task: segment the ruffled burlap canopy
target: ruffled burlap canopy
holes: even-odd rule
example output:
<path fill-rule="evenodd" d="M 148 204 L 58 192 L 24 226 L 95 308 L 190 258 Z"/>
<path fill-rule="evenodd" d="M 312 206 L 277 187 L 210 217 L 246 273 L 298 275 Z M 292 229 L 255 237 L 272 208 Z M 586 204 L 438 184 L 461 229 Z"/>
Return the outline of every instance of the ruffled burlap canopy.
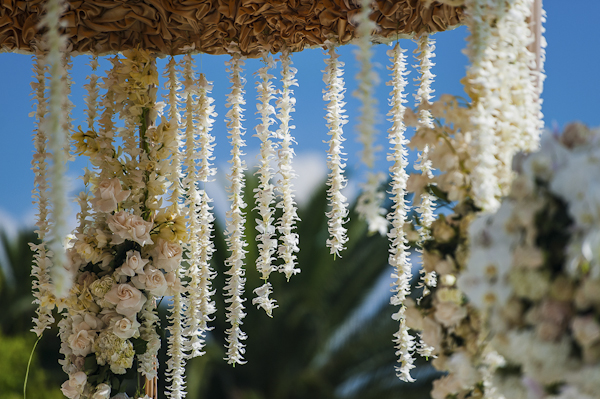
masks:
<path fill-rule="evenodd" d="M 354 38 L 353 16 L 360 10 L 357 2 L 349 0 L 203 0 L 67 0 L 68 8 L 64 16 L 66 31 L 74 52 L 103 54 L 138 47 L 164 54 L 180 54 L 193 45 L 197 51 L 213 54 L 223 54 L 232 41 L 238 43 L 244 55 L 257 56 L 259 50 L 265 48 L 275 53 L 285 46 L 294 51 L 321 44 L 329 38 L 345 44 Z M 462 9 L 433 1 L 430 5 L 421 0 L 377 0 L 372 17 L 380 28 L 376 36 L 383 39 L 401 34 L 414 34 L 443 31 L 462 22 Z M 44 0 L 2 0 L 0 11 L 0 46 L 5 51 L 29 52 L 40 38 L 38 23 L 44 8 Z"/>

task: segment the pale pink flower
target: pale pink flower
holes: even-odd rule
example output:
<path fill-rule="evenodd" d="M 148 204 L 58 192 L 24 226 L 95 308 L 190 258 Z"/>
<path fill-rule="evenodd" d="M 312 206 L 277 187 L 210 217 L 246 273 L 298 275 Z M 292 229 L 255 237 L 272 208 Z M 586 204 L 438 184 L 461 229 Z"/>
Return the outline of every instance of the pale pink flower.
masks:
<path fill-rule="evenodd" d="M 107 218 L 107 224 L 112 232 L 122 240 L 115 240 L 113 237 L 113 243 L 117 244 L 125 240 L 129 240 L 134 241 L 141 245 L 154 244 L 150 237 L 150 232 L 152 228 L 152 222 L 146 222 L 140 217 L 124 211 L 121 211 Z"/>
<path fill-rule="evenodd" d="M 113 178 L 104 180 L 99 184 L 95 193 L 95 198 L 92 202 L 92 204 L 97 211 L 104 212 L 112 212 L 116 210 L 119 203 L 123 201 L 129 197 L 130 190 L 122 190 L 120 182 L 118 178 Z"/>
<path fill-rule="evenodd" d="M 120 274 L 132 277 L 138 274 L 144 274 L 144 266 L 150 261 L 146 259 L 143 259 L 141 255 L 138 251 L 131 250 L 126 253 L 126 259 L 122 266 L 115 270 Z"/>
<path fill-rule="evenodd" d="M 467 314 L 467 309 L 453 302 L 442 302 L 437 304 L 435 313 L 434 314 L 434 318 L 447 327 L 451 327 L 457 325 L 461 320 L 465 318 Z"/>
<path fill-rule="evenodd" d="M 79 371 L 74 373 L 69 376 L 69 380 L 65 381 L 61 386 L 61 390 L 66 397 L 70 399 L 79 399 L 83 393 L 87 380 L 87 376 L 83 371 Z"/>
<path fill-rule="evenodd" d="M 128 339 L 140 334 L 139 331 L 140 323 L 136 319 L 132 319 L 125 317 L 126 318 L 121 318 L 114 323 L 112 328 L 115 335 L 122 339 Z"/>
<path fill-rule="evenodd" d="M 143 272 L 137 275 L 132 278 L 132 283 L 139 289 L 144 289 L 148 291 L 155 296 L 164 296 L 168 288 L 168 285 L 163 272 L 160 270 L 150 265 L 148 265 L 144 268 Z"/>
<path fill-rule="evenodd" d="M 156 243 L 155 247 L 149 251 L 149 255 L 152 256 L 152 263 L 156 268 L 163 269 L 167 272 L 170 272 L 178 269 L 182 258 L 182 249 L 180 245 L 165 240 L 161 238 L 159 238 Z"/>
<path fill-rule="evenodd" d="M 128 284 L 119 284 L 113 286 L 111 290 L 104 295 L 104 300 L 115 305 L 116 305 L 116 312 L 127 317 L 132 317 L 141 310 L 147 298 L 137 289 Z"/>

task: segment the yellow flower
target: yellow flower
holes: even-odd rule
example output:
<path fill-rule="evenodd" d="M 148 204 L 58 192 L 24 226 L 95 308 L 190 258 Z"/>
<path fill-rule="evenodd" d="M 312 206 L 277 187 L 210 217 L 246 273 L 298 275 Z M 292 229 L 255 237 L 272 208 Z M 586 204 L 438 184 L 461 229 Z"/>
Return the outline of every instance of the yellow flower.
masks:
<path fill-rule="evenodd" d="M 179 215 L 169 210 L 158 214 L 155 220 L 155 224 L 159 226 L 159 237 L 171 242 L 185 241 L 188 235 L 186 227 L 185 217 L 183 215 Z"/>
<path fill-rule="evenodd" d="M 72 134 L 72 138 L 74 142 L 76 155 L 83 155 L 92 156 L 98 152 L 98 146 L 96 142 L 97 134 L 93 130 L 89 130 L 84 133 L 81 129 L 81 127 L 78 127 L 79 131 Z"/>

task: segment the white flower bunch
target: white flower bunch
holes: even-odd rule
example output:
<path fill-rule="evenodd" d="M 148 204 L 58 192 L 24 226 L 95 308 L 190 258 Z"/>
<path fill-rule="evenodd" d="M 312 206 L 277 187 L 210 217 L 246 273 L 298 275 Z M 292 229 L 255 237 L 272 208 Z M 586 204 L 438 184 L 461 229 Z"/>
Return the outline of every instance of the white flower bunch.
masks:
<path fill-rule="evenodd" d="M 582 174 L 580 170 L 592 170 L 598 166 L 600 156 L 599 133 L 579 124 L 567 126 L 561 137 L 543 135 L 541 150 L 528 156 L 518 164 L 519 176 L 515 179 L 509 198 L 503 202 L 497 213 L 475 220 L 470 231 L 472 247 L 466 272 L 458 279 L 459 286 L 468 296 L 472 304 L 484 312 L 494 335 L 491 345 L 507 360 L 502 373 L 493 374 L 493 378 L 501 394 L 519 397 L 536 394 L 541 398 L 568 397 L 576 393 L 582 397 L 594 397 L 600 389 L 596 376 L 600 374 L 600 325 L 597 321 L 600 307 L 596 293 L 600 286 L 600 252 L 596 250 L 599 236 L 597 225 L 600 221 L 598 187 L 600 183 L 597 176 Z M 515 379 L 523 382 L 514 384 Z"/>

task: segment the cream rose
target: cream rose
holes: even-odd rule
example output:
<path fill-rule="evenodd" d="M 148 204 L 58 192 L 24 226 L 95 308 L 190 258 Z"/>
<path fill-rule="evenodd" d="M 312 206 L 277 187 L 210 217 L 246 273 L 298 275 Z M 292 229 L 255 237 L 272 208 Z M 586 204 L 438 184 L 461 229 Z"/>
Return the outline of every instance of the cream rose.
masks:
<path fill-rule="evenodd" d="M 135 336 L 139 336 L 139 331 L 140 323 L 134 319 L 132 320 L 128 318 L 121 318 L 115 321 L 112 328 L 115 335 L 122 339 L 127 339 L 131 338 Z"/>
<path fill-rule="evenodd" d="M 109 399 L 110 397 L 111 392 L 111 388 L 108 384 L 104 383 L 100 384 L 96 387 L 96 390 L 92 396 L 91 399 Z"/>
<path fill-rule="evenodd" d="M 172 243 L 161 238 L 157 240 L 156 246 L 148 253 L 152 256 L 153 264 L 156 268 L 161 268 L 168 272 L 174 271 L 179 267 L 182 257 L 182 250 L 181 246 L 175 243 Z"/>
<path fill-rule="evenodd" d="M 74 355 L 79 356 L 86 356 L 91 353 L 96 333 L 89 330 L 81 330 L 70 335 L 68 341 L 69 341 L 69 345 Z"/>
<path fill-rule="evenodd" d="M 466 317 L 467 313 L 466 309 L 457 304 L 453 302 L 439 302 L 436 307 L 436 310 L 434 314 L 435 319 L 446 327 L 451 327 L 457 325 L 460 321 Z"/>
<path fill-rule="evenodd" d="M 162 271 L 154 267 L 147 265 L 144 269 L 144 273 L 132 277 L 132 283 L 139 289 L 144 289 L 149 291 L 152 295 L 157 296 L 164 296 L 168 288 L 168 284 Z"/>
<path fill-rule="evenodd" d="M 61 387 L 61 390 L 66 397 L 70 399 L 79 399 L 83 393 L 85 386 L 87 382 L 87 376 L 83 371 L 79 371 L 70 375 L 68 380 L 63 383 Z"/>
<path fill-rule="evenodd" d="M 152 228 L 152 222 L 146 222 L 140 217 L 124 211 L 121 211 L 108 217 L 107 222 L 110 229 L 119 239 L 115 240 L 113 236 L 113 243 L 119 243 L 125 240 L 129 240 L 134 241 L 141 245 L 154 244 L 150 237 L 150 232 Z"/>
<path fill-rule="evenodd" d="M 132 277 L 138 274 L 143 274 L 144 266 L 150 261 L 146 259 L 143 259 L 141 255 L 138 251 L 131 250 L 126 253 L 126 259 L 122 266 L 115 270 L 120 274 Z"/>
<path fill-rule="evenodd" d="M 141 310 L 147 298 L 137 289 L 128 284 L 119 284 L 112 287 L 110 291 L 106 293 L 104 299 L 108 302 L 116 305 L 116 312 L 127 317 L 132 317 Z"/>
<path fill-rule="evenodd" d="M 442 338 L 442 333 L 441 328 L 439 324 L 429 317 L 425 317 L 423 321 L 423 330 L 421 334 L 421 337 L 424 343 L 436 349 L 440 347 Z"/>
<path fill-rule="evenodd" d="M 95 210 L 102 212 L 111 212 L 116 210 L 119 203 L 128 198 L 130 194 L 130 190 L 122 190 L 120 181 L 116 178 L 103 180 L 99 185 L 95 193 L 95 199 L 91 201 Z"/>

